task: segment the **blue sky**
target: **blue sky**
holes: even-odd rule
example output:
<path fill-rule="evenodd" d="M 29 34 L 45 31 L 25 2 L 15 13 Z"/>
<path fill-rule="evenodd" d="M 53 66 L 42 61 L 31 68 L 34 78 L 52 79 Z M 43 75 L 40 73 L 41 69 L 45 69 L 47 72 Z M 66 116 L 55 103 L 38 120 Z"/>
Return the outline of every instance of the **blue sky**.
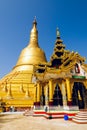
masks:
<path fill-rule="evenodd" d="M 32 23 L 35 15 L 37 19 L 37 24 L 39 40 L 39 44 L 41 48 L 45 51 L 46 56 L 49 62 L 50 57 L 53 52 L 53 49 L 56 38 L 56 29 L 58 26 L 61 34 L 61 38 L 66 46 L 66 50 L 67 49 L 71 51 L 79 52 L 81 56 L 86 57 L 87 59 L 87 0 L 0 0 L 0 78 L 4 76 L 6 74 L 11 71 L 11 70 L 15 65 L 22 49 L 28 45 L 30 32 L 32 27 Z"/>

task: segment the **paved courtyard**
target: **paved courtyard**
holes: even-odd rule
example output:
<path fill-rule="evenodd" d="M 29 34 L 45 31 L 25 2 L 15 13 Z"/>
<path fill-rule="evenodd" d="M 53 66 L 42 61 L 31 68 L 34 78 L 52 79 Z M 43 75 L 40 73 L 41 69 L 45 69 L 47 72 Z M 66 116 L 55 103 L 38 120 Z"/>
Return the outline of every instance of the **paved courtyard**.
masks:
<path fill-rule="evenodd" d="M 23 114 L 12 114 L 10 115 L 0 115 L 0 130 L 87 130 L 87 124 L 77 124 L 71 121 L 66 121 L 63 119 L 46 119 L 43 117 L 37 117 L 27 116 L 23 116 Z"/>

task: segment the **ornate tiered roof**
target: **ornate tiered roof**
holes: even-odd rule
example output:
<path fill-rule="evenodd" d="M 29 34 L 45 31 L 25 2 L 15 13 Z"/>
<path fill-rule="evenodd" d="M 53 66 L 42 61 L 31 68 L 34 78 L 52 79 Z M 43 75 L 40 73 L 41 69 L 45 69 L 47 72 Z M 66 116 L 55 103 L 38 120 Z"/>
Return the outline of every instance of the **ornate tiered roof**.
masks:
<path fill-rule="evenodd" d="M 57 27 L 56 36 L 56 42 L 55 42 L 53 54 L 52 54 L 49 62 L 44 64 L 41 63 L 37 66 L 35 66 L 35 73 L 39 75 L 43 75 L 45 79 L 51 78 L 55 78 L 53 77 L 57 78 L 61 77 L 62 78 L 67 76 L 71 76 L 73 74 L 71 73 L 73 68 L 74 68 L 76 63 L 78 63 L 83 64 L 85 60 L 85 58 L 80 56 L 77 52 L 72 52 L 74 51 L 70 52 L 70 51 L 65 49 L 65 45 L 63 44 L 63 40 L 61 40 L 59 29 Z"/>

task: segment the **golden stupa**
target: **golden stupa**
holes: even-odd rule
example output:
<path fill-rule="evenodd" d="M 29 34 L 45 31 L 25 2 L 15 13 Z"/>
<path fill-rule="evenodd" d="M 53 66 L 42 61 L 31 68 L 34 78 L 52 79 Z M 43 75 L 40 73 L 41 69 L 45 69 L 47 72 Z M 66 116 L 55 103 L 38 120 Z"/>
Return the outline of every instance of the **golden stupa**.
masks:
<path fill-rule="evenodd" d="M 26 108 L 31 106 L 34 105 L 45 106 L 43 105 L 60 106 L 65 106 L 63 107 L 70 106 L 76 106 L 80 108 L 81 109 L 87 108 L 87 64 L 83 63 L 85 62 L 85 58 L 80 56 L 77 52 L 71 52 L 68 50 L 66 50 L 62 40 L 61 39 L 59 30 L 57 27 L 56 38 L 56 39 L 52 56 L 51 55 L 50 60 L 48 63 L 46 60 L 45 54 L 38 44 L 38 34 L 36 26 L 37 26 L 36 18 L 33 23 L 33 27 L 30 34 L 30 41 L 27 47 L 23 49 L 17 62 L 12 71 L 0 80 L 0 100 L 6 104 L 6 108 L 13 106 L 17 109 L 20 108 Z"/>
<path fill-rule="evenodd" d="M 36 19 L 34 19 L 33 24 L 33 28 L 31 30 L 30 37 L 30 41 L 27 47 L 24 48 L 21 53 L 17 62 L 17 63 L 9 74 L 8 74 L 0 80 L 0 99 L 4 102 L 5 102 L 7 107 L 13 106 L 16 107 L 28 107 L 34 104 L 35 100 L 36 87 L 35 86 L 33 82 L 32 84 L 32 80 L 34 65 L 36 65 L 40 63 L 40 62 L 45 63 L 46 61 L 45 53 L 44 52 L 39 46 L 38 41 L 38 37 L 37 24 Z"/>

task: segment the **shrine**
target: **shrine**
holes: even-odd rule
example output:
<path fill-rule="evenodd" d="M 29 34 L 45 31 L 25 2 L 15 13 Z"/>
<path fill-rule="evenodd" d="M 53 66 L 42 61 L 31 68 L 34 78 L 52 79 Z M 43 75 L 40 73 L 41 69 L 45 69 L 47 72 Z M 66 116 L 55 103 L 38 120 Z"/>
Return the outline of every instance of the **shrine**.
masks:
<path fill-rule="evenodd" d="M 71 52 L 68 50 L 66 50 L 62 40 L 61 39 L 59 30 L 57 27 L 56 33 L 53 54 L 51 55 L 49 63 L 46 59 L 45 53 L 44 52 L 40 47 L 38 41 L 38 37 L 37 24 L 36 19 L 34 19 L 33 24 L 30 35 L 30 40 L 27 46 L 22 50 L 16 65 L 13 68 L 8 74 L 1 79 L 0 80 L 0 100 L 6 103 L 6 108 L 13 106 L 16 108 L 27 108 L 35 105 L 36 106 L 43 106 L 47 105 L 52 106 L 77 106 L 80 108 L 78 109 L 83 109 L 87 108 L 87 64 L 85 64 L 85 58 L 81 56 L 76 52 Z"/>

